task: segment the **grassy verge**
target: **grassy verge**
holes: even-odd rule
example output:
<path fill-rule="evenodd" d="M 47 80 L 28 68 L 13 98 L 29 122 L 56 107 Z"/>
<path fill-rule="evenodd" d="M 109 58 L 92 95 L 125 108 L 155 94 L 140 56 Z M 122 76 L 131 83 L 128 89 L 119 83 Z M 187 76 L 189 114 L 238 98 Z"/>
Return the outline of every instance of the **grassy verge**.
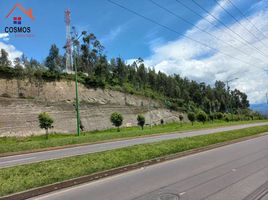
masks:
<path fill-rule="evenodd" d="M 1 169 L 0 170 L 0 194 L 1 196 L 49 184 L 81 176 L 103 171 L 130 164 L 151 159 L 184 151 L 189 150 L 236 139 L 259 134 L 268 131 L 268 126 L 261 126 L 257 127 L 249 128 L 234 131 L 230 131 L 188 138 L 178 139 L 154 143 L 148 144 L 138 145 L 130 147 L 97 153 L 72 157 L 25 165 Z"/>
<path fill-rule="evenodd" d="M 147 127 L 143 130 L 137 127 L 122 128 L 120 132 L 115 129 L 111 129 L 99 131 L 88 132 L 79 137 L 72 134 L 51 134 L 47 141 L 44 136 L 18 137 L 6 137 L 0 138 L 0 154 L 3 154 L 15 152 L 32 151 L 53 147 L 58 147 L 62 146 L 80 144 L 101 142 L 105 141 L 145 136 L 156 134 L 166 133 L 178 131 L 185 131 L 203 129 L 234 125 L 260 122 L 264 122 L 262 119 L 257 121 L 243 121 L 233 122 L 217 121 L 213 123 L 208 123 L 204 124 L 196 122 L 193 126 L 189 123 L 180 124 L 178 123 L 173 123 L 162 125 L 153 126 L 153 128 Z"/>

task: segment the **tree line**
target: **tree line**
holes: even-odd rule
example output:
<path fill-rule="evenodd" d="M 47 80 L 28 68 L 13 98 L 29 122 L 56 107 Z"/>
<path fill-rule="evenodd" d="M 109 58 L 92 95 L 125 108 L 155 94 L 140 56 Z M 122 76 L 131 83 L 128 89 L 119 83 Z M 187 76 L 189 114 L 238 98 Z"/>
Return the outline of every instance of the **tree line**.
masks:
<path fill-rule="evenodd" d="M 119 57 L 108 60 L 104 52 L 104 48 L 93 33 L 83 35 L 82 40 L 75 45 L 77 45 L 74 62 L 76 63 L 79 77 L 79 81 L 89 87 L 109 88 L 133 94 L 138 94 L 162 100 L 168 109 L 192 112 L 197 112 L 201 109 L 208 114 L 217 112 L 238 114 L 244 112 L 248 112 L 249 104 L 246 94 L 236 89 L 232 90 L 226 87 L 225 83 L 221 81 L 216 81 L 214 85 L 209 85 L 202 82 L 200 83 L 181 76 L 177 74 L 168 75 L 160 71 L 156 72 L 154 68 L 146 67 L 141 57 L 131 64 L 127 64 L 123 59 Z M 33 58 L 29 59 L 24 55 L 14 60 L 13 63 L 8 59 L 8 55 L 6 51 L 1 48 L 0 63 L 0 70 L 1 76 L 20 77 L 25 77 L 49 80 L 68 79 L 74 79 L 74 75 L 65 73 L 65 55 L 60 55 L 60 50 L 54 43 L 50 49 L 48 55 L 42 64 Z"/>

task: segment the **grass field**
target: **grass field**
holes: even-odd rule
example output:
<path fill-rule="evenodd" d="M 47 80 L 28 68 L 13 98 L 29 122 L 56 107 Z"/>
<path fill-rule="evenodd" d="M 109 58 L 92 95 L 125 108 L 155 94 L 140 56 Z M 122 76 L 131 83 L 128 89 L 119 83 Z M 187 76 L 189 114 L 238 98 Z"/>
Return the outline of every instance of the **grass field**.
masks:
<path fill-rule="evenodd" d="M 82 135 L 78 137 L 73 134 L 51 134 L 48 140 L 45 139 L 45 136 L 18 137 L 6 137 L 0 138 L 0 154 L 3 154 L 15 152 L 31 151 L 43 149 L 51 147 L 55 147 L 87 143 L 93 143 L 106 141 L 113 140 L 123 139 L 136 137 L 145 136 L 156 134 L 166 133 L 178 131 L 187 131 L 192 130 L 212 128 L 226 126 L 259 122 L 264 122 L 261 120 L 257 121 L 243 121 L 233 122 L 217 121 L 213 123 L 208 123 L 204 124 L 196 122 L 193 126 L 189 123 L 183 123 L 182 126 L 178 123 L 172 123 L 163 125 L 159 125 L 151 127 L 145 127 L 144 131 L 137 127 L 121 128 L 121 131 L 119 132 L 115 129 L 111 129 L 100 131 L 87 132 Z"/>
<path fill-rule="evenodd" d="M 180 139 L 176 139 L 148 144 L 138 145 L 130 147 L 102 152 L 54 160 L 7 168 L 0 169 L 0 196 L 2 196 L 49 184 L 66 180 L 73 178 L 119 167 L 139 162 L 184 151 L 189 150 L 236 139 L 259 134 L 261 133 L 268 132 L 268 126 L 260 126 L 258 127 L 249 128 L 238 130 L 225 132 Z"/>

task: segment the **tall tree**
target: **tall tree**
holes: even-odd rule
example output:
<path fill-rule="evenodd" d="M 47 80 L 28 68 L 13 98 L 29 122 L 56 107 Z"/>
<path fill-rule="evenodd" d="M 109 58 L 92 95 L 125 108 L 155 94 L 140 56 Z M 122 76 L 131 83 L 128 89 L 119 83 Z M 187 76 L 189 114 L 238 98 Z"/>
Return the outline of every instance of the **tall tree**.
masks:
<path fill-rule="evenodd" d="M 80 57 L 81 61 L 81 66 L 80 70 L 89 74 L 91 76 L 99 56 L 101 55 L 104 48 L 96 37 L 93 33 L 89 33 L 91 34 L 85 34 L 83 37 L 83 42 L 81 45 L 81 53 Z"/>
<path fill-rule="evenodd" d="M 45 61 L 45 65 L 50 71 L 54 71 L 59 72 L 61 70 L 62 66 L 62 58 L 59 53 L 59 48 L 54 44 L 52 45 L 51 46 L 51 47 L 49 51 L 49 55 L 47 57 Z"/>
<path fill-rule="evenodd" d="M 8 53 L 3 49 L 1 49 L 0 62 L 0 66 L 5 67 L 10 67 L 11 66 L 11 62 L 8 57 Z"/>

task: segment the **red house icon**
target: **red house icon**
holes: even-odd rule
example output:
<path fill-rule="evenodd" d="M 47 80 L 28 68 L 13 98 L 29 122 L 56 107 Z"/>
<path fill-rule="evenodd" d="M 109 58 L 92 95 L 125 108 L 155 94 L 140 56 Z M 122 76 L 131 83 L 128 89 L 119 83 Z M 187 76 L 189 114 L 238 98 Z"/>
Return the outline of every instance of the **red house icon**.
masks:
<path fill-rule="evenodd" d="M 27 16 L 33 20 L 34 20 L 34 16 L 32 14 L 32 9 L 30 8 L 27 10 L 26 10 L 19 4 L 15 4 L 13 8 L 11 10 L 6 16 L 7 19 L 17 7 L 21 9 Z"/>

